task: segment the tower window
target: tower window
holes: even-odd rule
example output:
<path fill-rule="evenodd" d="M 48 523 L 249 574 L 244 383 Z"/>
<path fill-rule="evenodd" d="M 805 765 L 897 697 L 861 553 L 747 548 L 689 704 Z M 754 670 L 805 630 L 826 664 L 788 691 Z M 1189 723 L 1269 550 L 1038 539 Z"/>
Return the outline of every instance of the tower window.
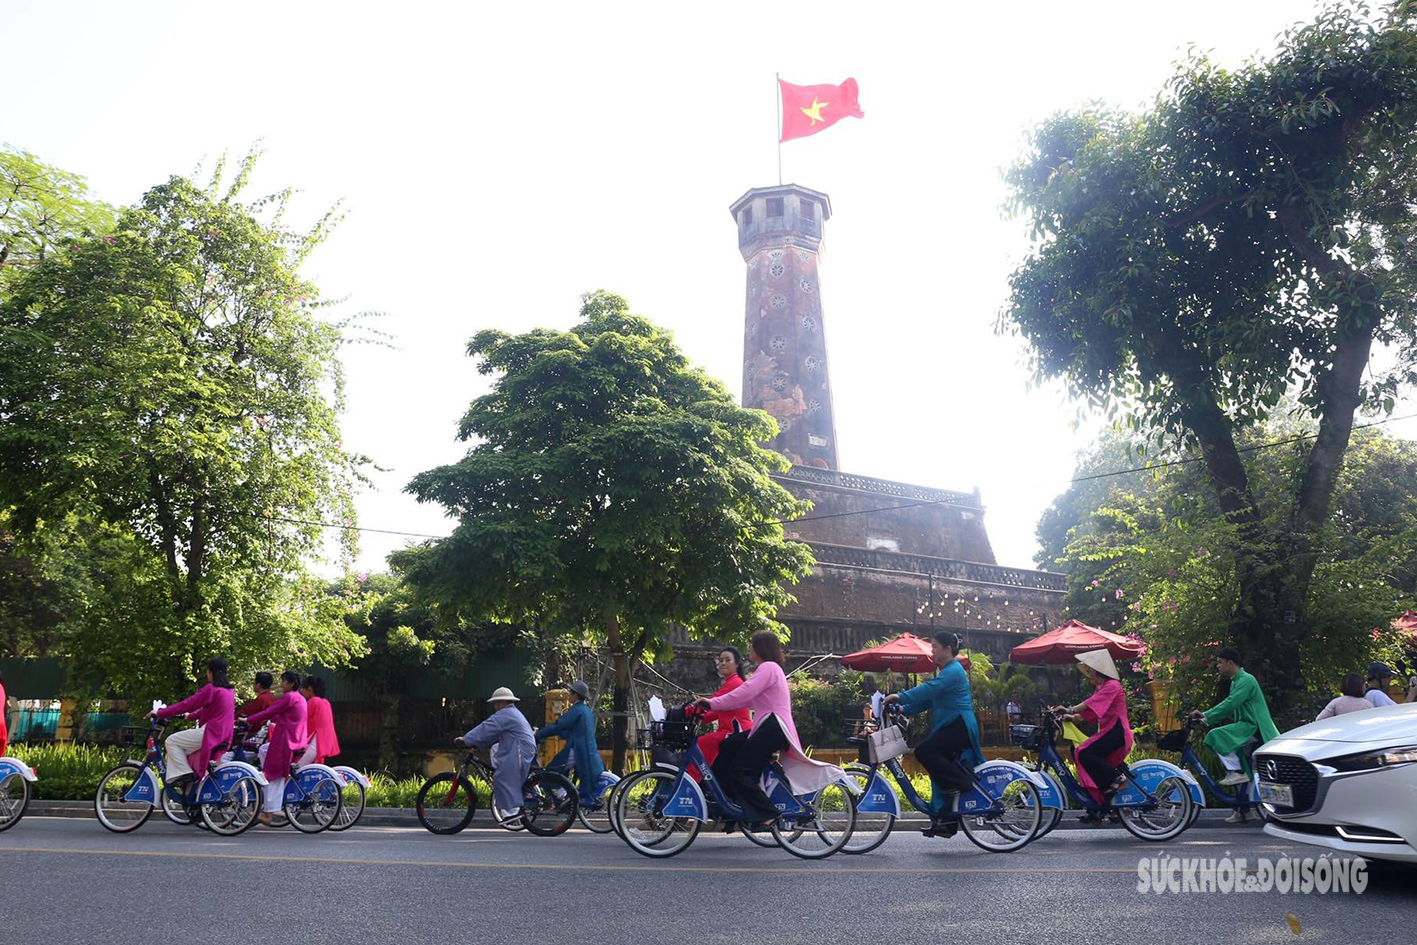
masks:
<path fill-rule="evenodd" d="M 751 225 L 752 221 L 752 208 L 750 204 L 741 211 L 741 224 L 745 227 Z"/>
<path fill-rule="evenodd" d="M 800 198 L 800 211 L 801 217 L 805 220 L 815 220 L 816 214 L 815 202 L 809 199 Z"/>
<path fill-rule="evenodd" d="M 766 201 L 766 216 L 770 218 L 775 217 L 782 217 L 784 214 L 784 202 L 782 197 L 769 197 Z"/>

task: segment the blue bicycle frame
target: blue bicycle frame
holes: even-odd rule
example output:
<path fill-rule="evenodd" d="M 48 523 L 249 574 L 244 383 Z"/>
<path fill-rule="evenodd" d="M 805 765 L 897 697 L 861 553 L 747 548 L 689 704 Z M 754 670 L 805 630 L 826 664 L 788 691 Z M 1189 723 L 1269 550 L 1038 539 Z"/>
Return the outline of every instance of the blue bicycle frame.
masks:
<path fill-rule="evenodd" d="M 1054 743 L 1057 723 L 1050 714 L 1045 713 L 1043 722 L 1044 734 L 1038 753 L 1038 767 L 1040 771 L 1048 770 L 1056 777 L 1069 797 L 1082 809 L 1092 813 L 1099 813 L 1126 808 L 1155 809 L 1159 802 L 1148 786 L 1154 788 L 1168 772 L 1163 769 L 1153 772 L 1151 768 L 1165 763 L 1149 760 L 1137 764 L 1141 774 L 1124 764 L 1119 772 L 1126 786 L 1115 794 L 1110 803 L 1099 803 L 1081 786 L 1058 752 Z M 1197 788 L 1191 792 L 1194 799 Z"/>
<path fill-rule="evenodd" d="M 677 777 L 659 809 L 662 816 L 692 818 L 700 821 L 721 820 L 733 823 L 744 823 L 748 819 L 746 813 L 726 796 L 695 740 L 691 743 L 677 772 Z M 810 820 L 815 814 L 791 793 L 784 774 L 776 763 L 770 763 L 765 770 L 768 781 L 766 791 L 770 801 L 785 821 Z M 708 791 L 708 796 L 688 772 L 690 764 L 697 768 Z M 813 796 L 808 795 L 807 800 L 809 805 Z"/>
<path fill-rule="evenodd" d="M 1203 786 L 1222 806 L 1243 811 L 1253 809 L 1261 816 L 1260 803 L 1253 793 L 1255 785 L 1253 776 L 1244 784 L 1238 785 L 1234 793 L 1229 792 L 1212 777 L 1202 763 L 1192 746 L 1189 737 L 1194 724 L 1188 720 L 1185 724 L 1183 732 L 1184 744 L 1181 754 L 1182 766 L 1191 772 Z M 1248 755 L 1243 758 L 1248 766 Z"/>
<path fill-rule="evenodd" d="M 323 765 L 308 765 L 297 771 L 293 770 L 287 778 L 282 800 L 285 805 L 296 805 L 313 800 L 312 791 L 321 784 L 331 780 L 330 776 L 334 774 L 333 783 L 338 786 L 344 783 L 342 776 Z M 232 761 L 250 764 L 246 758 L 246 753 L 237 735 L 233 734 Z M 326 802 L 330 801 L 330 797 L 321 797 Z"/>

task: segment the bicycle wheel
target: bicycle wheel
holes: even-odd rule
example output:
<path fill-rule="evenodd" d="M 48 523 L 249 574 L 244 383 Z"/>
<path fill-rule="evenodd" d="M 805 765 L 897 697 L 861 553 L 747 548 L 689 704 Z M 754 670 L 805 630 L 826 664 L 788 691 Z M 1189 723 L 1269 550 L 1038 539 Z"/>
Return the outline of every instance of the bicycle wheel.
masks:
<path fill-rule="evenodd" d="M 1190 826 L 1195 805 L 1185 781 L 1178 776 L 1170 775 L 1161 780 L 1152 794 L 1156 802 L 1155 808 L 1126 807 L 1120 810 L 1122 824 L 1134 837 L 1153 842 L 1160 842 L 1172 839 Z"/>
<path fill-rule="evenodd" d="M 1060 780 L 1049 771 L 1041 771 L 1042 776 L 1047 779 L 1060 800 L 1063 808 L 1047 808 L 1043 810 L 1038 837 L 1045 836 L 1058 826 L 1062 819 L 1065 810 L 1069 809 L 1069 798 Z"/>
<path fill-rule="evenodd" d="M 340 810 L 338 815 L 328 828 L 331 831 L 342 831 L 352 826 L 358 821 L 365 809 L 366 803 L 366 791 L 363 785 L 354 779 L 343 785 Z"/>
<path fill-rule="evenodd" d="M 24 816 L 31 798 L 30 782 L 16 772 L 0 779 L 0 833 L 16 824 Z"/>
<path fill-rule="evenodd" d="M 809 812 L 806 818 L 780 818 L 772 824 L 772 833 L 779 845 L 793 855 L 806 859 L 824 859 L 842 850 L 850 840 L 855 826 L 856 806 L 855 797 L 849 787 L 840 779 L 826 785 L 811 798 L 797 798 Z"/>
<path fill-rule="evenodd" d="M 256 823 L 261 806 L 262 795 L 261 784 L 253 777 L 248 775 L 238 779 L 218 802 L 199 805 L 201 821 L 213 832 L 223 836 L 235 836 L 249 829 Z"/>
<path fill-rule="evenodd" d="M 96 792 L 94 804 L 96 817 L 102 826 L 114 832 L 124 833 L 133 831 L 146 822 L 153 812 L 153 805 L 145 801 L 135 802 L 123 800 L 127 794 L 144 774 L 145 767 L 136 763 L 126 763 L 109 770 L 101 780 Z"/>
<path fill-rule="evenodd" d="M 841 852 L 851 855 L 868 853 L 878 848 L 891 835 L 896 819 L 894 814 L 882 812 L 863 812 L 858 809 L 852 836 Z M 848 765 L 845 769 L 846 776 L 858 801 L 865 794 L 871 769 L 860 765 Z"/>
<path fill-rule="evenodd" d="M 427 779 L 417 795 L 416 810 L 419 821 L 430 832 L 440 835 L 454 834 L 462 830 L 471 822 L 477 807 L 477 796 L 475 788 L 467 779 L 459 779 L 454 772 L 444 772 Z"/>
<path fill-rule="evenodd" d="M 594 833 L 601 834 L 609 833 L 614 829 L 611 816 L 611 799 L 618 781 L 608 785 L 592 805 L 580 804 L 577 810 L 577 816 L 583 826 L 588 830 Z"/>
<path fill-rule="evenodd" d="M 1040 827 L 1042 808 L 1038 790 L 1029 779 L 1021 778 L 1006 785 L 996 802 L 1003 808 L 999 813 L 972 813 L 961 816 L 960 823 L 967 837 L 982 849 L 991 852 L 1010 852 L 1020 849 L 1031 841 Z M 956 795 L 955 808 L 957 812 L 959 795 Z"/>
<path fill-rule="evenodd" d="M 286 802 L 283 807 L 290 824 L 300 831 L 306 833 L 317 833 L 326 829 L 337 819 L 342 803 L 341 787 L 335 779 L 325 776 L 315 783 L 301 800 L 294 803 Z"/>
<path fill-rule="evenodd" d="M 632 849 L 646 857 L 667 858 L 682 852 L 692 844 L 702 826 L 700 821 L 690 818 L 676 818 L 664 816 L 663 805 L 669 798 L 679 775 L 663 771 L 644 771 L 624 781 L 617 795 L 615 816 L 621 835 Z"/>
<path fill-rule="evenodd" d="M 562 834 L 575 822 L 579 805 L 579 796 L 577 787 L 565 776 L 549 771 L 532 772 L 524 784 L 523 793 L 524 802 L 522 820 L 528 831 L 538 836 L 548 837 Z"/>

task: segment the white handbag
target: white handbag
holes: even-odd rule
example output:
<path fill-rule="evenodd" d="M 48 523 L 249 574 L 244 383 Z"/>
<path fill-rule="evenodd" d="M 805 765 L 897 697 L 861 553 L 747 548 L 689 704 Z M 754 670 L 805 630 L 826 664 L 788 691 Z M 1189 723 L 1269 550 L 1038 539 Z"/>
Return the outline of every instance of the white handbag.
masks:
<path fill-rule="evenodd" d="M 867 756 L 870 763 L 879 764 L 900 756 L 908 750 L 904 728 L 894 724 L 887 724 L 867 736 Z"/>

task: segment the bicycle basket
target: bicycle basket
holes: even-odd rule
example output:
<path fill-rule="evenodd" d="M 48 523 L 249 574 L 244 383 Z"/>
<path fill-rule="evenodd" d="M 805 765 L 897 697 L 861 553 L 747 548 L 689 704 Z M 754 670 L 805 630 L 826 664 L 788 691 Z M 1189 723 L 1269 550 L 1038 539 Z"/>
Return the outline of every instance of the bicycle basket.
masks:
<path fill-rule="evenodd" d="M 1185 748 L 1187 741 L 1185 728 L 1167 731 L 1157 737 L 1157 749 L 1164 751 L 1179 752 Z"/>
<path fill-rule="evenodd" d="M 1016 724 L 1010 726 L 1010 737 L 1012 743 L 1025 749 L 1035 751 L 1041 748 L 1044 736 L 1044 732 L 1042 726 L 1027 724 Z"/>
<path fill-rule="evenodd" d="M 651 721 L 649 731 L 652 746 L 683 750 L 688 748 L 697 734 L 697 726 L 695 722 L 687 718 L 683 707 L 672 707 L 667 711 L 665 720 Z"/>

